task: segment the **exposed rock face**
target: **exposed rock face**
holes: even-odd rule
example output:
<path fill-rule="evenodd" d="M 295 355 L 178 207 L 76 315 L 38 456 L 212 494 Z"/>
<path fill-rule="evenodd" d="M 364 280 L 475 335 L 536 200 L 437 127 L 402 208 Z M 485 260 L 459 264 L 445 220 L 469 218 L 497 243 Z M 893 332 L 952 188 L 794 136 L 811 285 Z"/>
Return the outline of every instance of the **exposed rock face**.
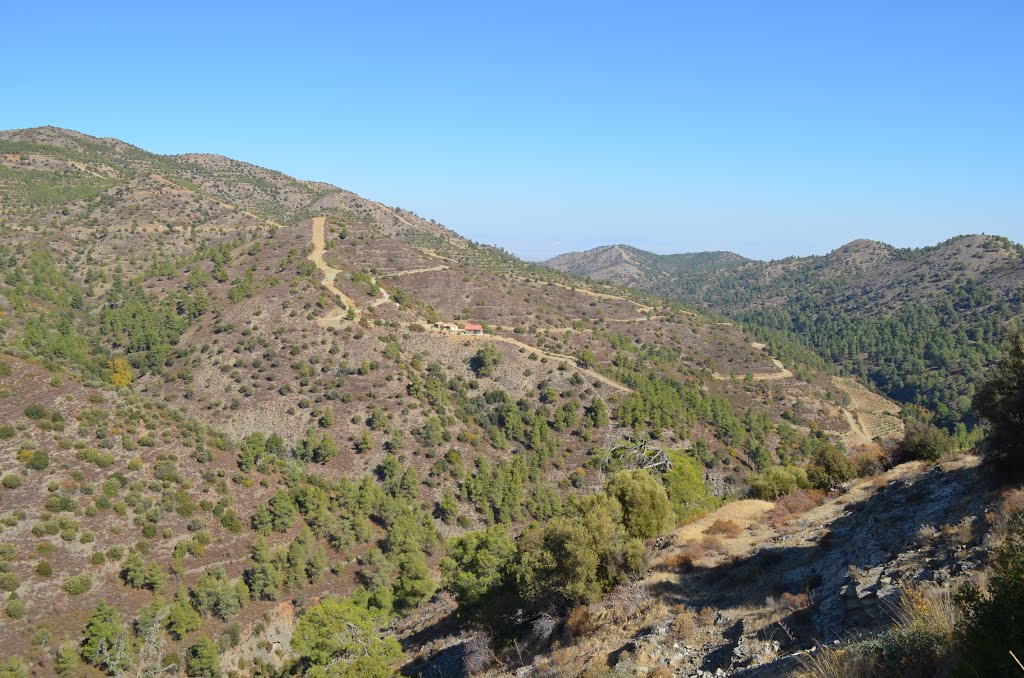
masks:
<path fill-rule="evenodd" d="M 946 583 L 975 568 L 984 558 L 978 516 L 982 515 L 984 504 L 975 482 L 965 482 L 964 474 L 976 472 L 972 469 L 948 472 L 935 468 L 916 479 L 894 481 L 844 518 L 834 523 L 828 538 L 831 548 L 817 563 L 794 571 L 787 576 L 787 584 L 818 579 L 822 582 L 813 592 L 820 602 L 814 622 L 817 638 L 831 640 L 844 632 L 885 622 L 890 618 L 884 602 L 896 602 L 901 584 L 913 582 Z M 950 526 L 930 540 L 926 538 L 930 530 L 941 525 Z"/>
<path fill-rule="evenodd" d="M 928 469 L 917 463 L 895 469 L 877 479 L 856 481 L 849 491 L 783 525 L 774 534 L 765 526 L 765 539 L 745 555 L 728 557 L 711 566 L 680 573 L 678 583 L 662 578 L 651 592 L 674 611 L 642 629 L 608 655 L 608 664 L 629 675 L 648 675 L 656 672 L 703 678 L 732 675 L 761 678 L 789 674 L 799 668 L 802 655 L 817 644 L 881 630 L 891 623 L 892 605 L 898 601 L 902 587 L 910 583 L 957 584 L 985 564 L 988 556 L 984 541 L 984 512 L 994 495 L 988 491 L 977 458 L 968 458 Z M 681 641 L 673 631 L 677 619 L 685 613 L 677 605 L 700 611 L 696 629 Z M 516 675 L 531 676 L 547 675 L 531 666 Z"/>

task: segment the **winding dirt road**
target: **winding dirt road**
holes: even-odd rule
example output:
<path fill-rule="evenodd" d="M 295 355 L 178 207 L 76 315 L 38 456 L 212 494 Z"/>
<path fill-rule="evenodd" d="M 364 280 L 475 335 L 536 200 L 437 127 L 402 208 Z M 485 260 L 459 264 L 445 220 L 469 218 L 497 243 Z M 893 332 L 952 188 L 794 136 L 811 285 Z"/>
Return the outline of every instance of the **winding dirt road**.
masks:
<path fill-rule="evenodd" d="M 325 243 L 325 217 L 313 217 L 312 222 L 312 237 L 313 249 L 308 258 L 323 275 L 321 285 L 345 304 L 345 308 L 334 309 L 325 316 L 317 320 L 318 325 L 325 328 L 334 327 L 338 324 L 338 320 L 346 314 L 348 308 L 354 312 L 354 320 L 358 321 L 361 316 L 361 312 L 355 301 L 338 288 L 335 284 L 336 277 L 341 271 L 330 266 L 324 261 Z"/>
<path fill-rule="evenodd" d="M 308 258 L 323 275 L 321 285 L 345 304 L 346 308 L 333 309 L 324 316 L 317 319 L 317 324 L 323 328 L 337 328 L 346 317 L 347 309 L 351 309 L 354 316 L 352 320 L 357 323 L 363 314 L 358 304 L 334 284 L 338 274 L 343 272 L 328 265 L 324 259 L 326 217 L 313 217 L 312 222 L 312 239 L 313 249 Z M 430 322 L 424 319 L 418 319 L 417 324 L 427 328 L 431 334 L 464 341 L 486 341 L 506 343 L 555 361 L 566 361 L 572 364 L 576 364 L 576 358 L 572 356 L 548 352 L 510 337 L 498 335 L 457 335 L 434 330 Z M 623 392 L 633 392 L 630 388 L 594 370 L 577 366 L 578 370 L 593 379 Z M 383 296 L 371 302 L 366 307 L 375 307 L 392 300 L 390 293 L 373 278 Z M 418 270 L 390 274 L 390 278 L 425 270 Z M 400 323 L 407 329 L 414 323 Z M 446 267 L 436 267 L 426 270 L 439 270 Z"/>

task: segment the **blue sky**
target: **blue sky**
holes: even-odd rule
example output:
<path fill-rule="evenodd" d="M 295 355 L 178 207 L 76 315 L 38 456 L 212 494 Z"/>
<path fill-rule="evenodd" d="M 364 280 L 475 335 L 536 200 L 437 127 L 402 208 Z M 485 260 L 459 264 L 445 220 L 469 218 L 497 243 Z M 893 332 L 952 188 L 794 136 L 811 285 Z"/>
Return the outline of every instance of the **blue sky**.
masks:
<path fill-rule="evenodd" d="M 159 153 L 214 152 L 336 185 L 439 221 L 474 240 L 498 244 L 530 259 L 619 241 L 662 252 L 725 249 L 760 258 L 824 252 L 861 236 L 904 246 L 930 244 L 960 233 L 987 231 L 1024 242 L 1024 1 L 729 2 L 305 3 L 11 3 L 5 9 L 4 49 L 7 55 L 0 129 L 51 124 L 119 138 Z"/>

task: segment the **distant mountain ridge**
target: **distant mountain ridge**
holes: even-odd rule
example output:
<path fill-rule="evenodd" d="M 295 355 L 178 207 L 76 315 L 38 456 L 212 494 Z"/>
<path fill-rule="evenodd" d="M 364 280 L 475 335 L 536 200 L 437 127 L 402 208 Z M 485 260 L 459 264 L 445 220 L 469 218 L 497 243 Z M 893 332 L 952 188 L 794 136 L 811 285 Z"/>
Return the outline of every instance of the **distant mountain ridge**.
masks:
<path fill-rule="evenodd" d="M 825 255 L 759 261 L 724 252 L 660 255 L 621 245 L 564 254 L 544 262 L 551 268 L 603 281 L 613 282 L 681 300 L 692 306 L 801 338 L 843 371 L 861 375 L 897 399 L 926 406 L 948 424 L 970 419 L 969 403 L 974 381 L 994 358 L 1008 325 L 1019 319 L 1024 298 L 1024 247 L 1002 237 L 979 234 L 955 237 L 930 247 L 903 249 L 870 240 L 855 240 Z"/>

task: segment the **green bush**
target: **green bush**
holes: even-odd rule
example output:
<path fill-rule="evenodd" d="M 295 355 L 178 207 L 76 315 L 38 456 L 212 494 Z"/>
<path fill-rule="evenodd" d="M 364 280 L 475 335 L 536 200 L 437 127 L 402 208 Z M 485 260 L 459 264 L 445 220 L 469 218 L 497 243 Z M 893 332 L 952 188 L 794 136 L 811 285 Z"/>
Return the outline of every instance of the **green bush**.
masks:
<path fill-rule="evenodd" d="M 979 387 L 974 400 L 974 407 L 977 413 L 991 423 L 990 436 L 991 449 L 988 456 L 1017 475 L 1024 473 L 1024 418 L 1020 417 L 1024 409 L 1024 328 L 1009 338 L 1005 344 L 1003 356 L 986 381 Z"/>
<path fill-rule="evenodd" d="M 9 657 L 0 662 L 0 678 L 29 678 L 29 668 L 28 664 L 18 657 Z"/>
<path fill-rule="evenodd" d="M 961 670 L 963 675 L 1001 676 L 1020 676 L 1020 671 L 1008 654 L 1007 649 L 1024 648 L 1024 536 L 1024 522 L 1018 519 L 1012 525 L 1005 541 L 993 556 L 987 589 L 983 590 L 974 585 L 967 585 L 961 589 L 958 600 L 965 622 Z"/>
<path fill-rule="evenodd" d="M 468 533 L 449 542 L 446 556 L 440 563 L 444 588 L 454 596 L 463 610 L 469 610 L 490 600 L 494 589 L 501 585 L 508 565 L 516 550 L 515 545 L 502 527 L 493 527 L 485 531 Z"/>
<path fill-rule="evenodd" d="M 525 531 L 517 541 L 517 555 L 510 567 L 519 593 L 533 606 L 544 606 L 556 601 L 568 606 L 591 603 L 618 584 L 629 574 L 638 572 L 643 568 L 644 549 L 641 541 L 629 538 L 622 523 L 622 510 L 617 500 L 604 494 L 594 494 L 579 498 L 569 514 L 557 517 L 539 527 Z"/>
<path fill-rule="evenodd" d="M 35 420 L 40 420 L 48 416 L 48 412 L 47 409 L 37 404 L 28 405 L 24 410 L 24 415 L 29 418 Z"/>
<path fill-rule="evenodd" d="M 812 460 L 807 470 L 807 477 L 812 486 L 823 491 L 830 491 L 839 487 L 844 483 L 854 478 L 856 474 L 852 462 L 840 451 L 830 444 L 824 444 L 815 449 L 812 455 Z"/>
<path fill-rule="evenodd" d="M 798 467 L 771 467 L 763 472 L 752 476 L 747 479 L 751 495 L 755 498 L 773 501 L 792 493 L 798 489 L 805 489 L 811 487 L 806 471 Z"/>
<path fill-rule="evenodd" d="M 68 640 L 61 644 L 57 651 L 55 662 L 55 669 L 58 676 L 74 676 L 79 673 L 80 657 L 78 645 L 74 641 Z"/>
<path fill-rule="evenodd" d="M 72 595 L 80 595 L 90 590 L 93 584 L 93 579 L 90 574 L 85 573 L 76 575 L 71 577 L 64 583 L 63 588 L 66 592 Z"/>
<path fill-rule="evenodd" d="M 49 464 L 49 454 L 42 450 L 35 450 L 27 462 L 28 468 L 35 470 L 44 470 Z"/>
<path fill-rule="evenodd" d="M 5 488 L 10 489 L 15 489 L 19 487 L 22 483 L 20 476 L 16 474 L 7 474 L 3 476 L 2 483 Z"/>
<path fill-rule="evenodd" d="M 16 431 L 14 427 L 8 424 L 0 425 L 0 439 L 9 439 L 14 437 Z"/>
<path fill-rule="evenodd" d="M 953 440 L 946 432 L 927 422 L 913 419 L 906 422 L 905 434 L 902 440 L 898 443 L 893 451 L 893 462 L 900 463 L 916 460 L 937 461 L 950 452 L 953 447 Z"/>
<path fill-rule="evenodd" d="M 80 654 L 85 661 L 106 671 L 112 675 L 123 673 L 128 668 L 130 654 L 111 653 L 107 651 L 117 646 L 119 639 L 123 639 L 128 630 L 122 622 L 117 609 L 101 600 L 87 622 L 80 648 Z"/>
<path fill-rule="evenodd" d="M 704 480 L 704 468 L 698 460 L 681 451 L 670 451 L 668 454 L 673 466 L 671 470 L 665 471 L 662 476 L 667 495 L 678 520 L 683 520 L 715 509 L 719 503 L 718 499 L 710 492 Z"/>
<path fill-rule="evenodd" d="M 180 641 L 189 633 L 198 629 L 201 625 L 201 617 L 193 606 L 185 588 L 179 589 L 169 610 L 167 621 L 167 627 L 173 638 Z"/>
<path fill-rule="evenodd" d="M 72 512 L 76 507 L 76 503 L 69 497 L 65 495 L 51 495 L 44 503 L 46 510 L 53 513 L 62 512 Z"/>
<path fill-rule="evenodd" d="M 326 598 L 317 605 L 307 610 L 299 617 L 291 644 L 292 649 L 298 654 L 301 674 L 313 678 L 387 678 L 395 674 L 389 666 L 402 655 L 401 647 L 396 639 L 380 632 L 381 619 L 365 608 L 350 601 L 336 598 Z"/>
<path fill-rule="evenodd" d="M 606 489 L 607 494 L 617 500 L 622 508 L 622 521 L 628 535 L 635 538 L 646 539 L 656 536 L 670 527 L 673 522 L 673 509 L 662 483 L 649 472 L 642 470 L 627 470 L 614 474 Z"/>
<path fill-rule="evenodd" d="M 11 593 L 10 597 L 5 607 L 5 611 L 8 616 L 13 619 L 20 619 L 26 616 L 28 609 L 26 604 L 22 599 L 18 597 L 16 593 Z"/>
<path fill-rule="evenodd" d="M 0 591 L 8 591 L 8 592 L 16 590 L 20 584 L 20 581 L 16 574 L 9 572 L 0 572 Z"/>

